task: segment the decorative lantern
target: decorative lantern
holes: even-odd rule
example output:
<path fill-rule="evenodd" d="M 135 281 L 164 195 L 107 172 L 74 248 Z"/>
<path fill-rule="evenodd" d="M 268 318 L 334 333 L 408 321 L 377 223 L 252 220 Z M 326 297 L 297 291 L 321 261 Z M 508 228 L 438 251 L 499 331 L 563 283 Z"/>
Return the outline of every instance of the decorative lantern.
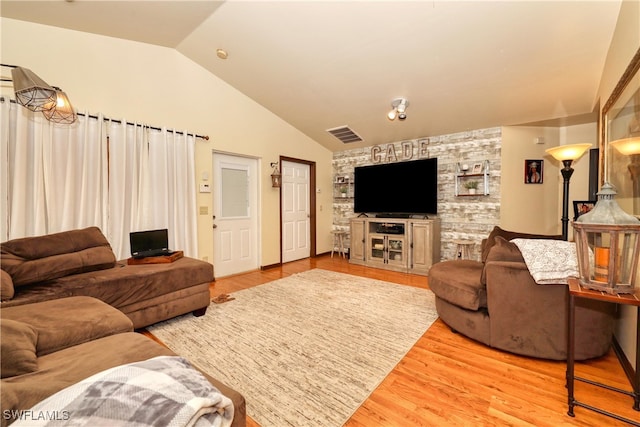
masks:
<path fill-rule="evenodd" d="M 598 200 L 594 208 L 589 212 L 581 216 L 573 223 L 581 285 L 586 288 L 602 291 L 612 294 L 619 293 L 633 293 L 634 287 L 638 282 L 640 274 L 638 271 L 640 254 L 640 220 L 622 210 L 614 199 L 616 192 L 610 184 L 604 183 L 598 195 Z"/>
<path fill-rule="evenodd" d="M 269 164 L 274 169 L 272 175 L 271 173 L 272 187 L 275 188 L 280 188 L 281 186 L 281 174 L 279 171 L 277 162 L 273 162 Z"/>

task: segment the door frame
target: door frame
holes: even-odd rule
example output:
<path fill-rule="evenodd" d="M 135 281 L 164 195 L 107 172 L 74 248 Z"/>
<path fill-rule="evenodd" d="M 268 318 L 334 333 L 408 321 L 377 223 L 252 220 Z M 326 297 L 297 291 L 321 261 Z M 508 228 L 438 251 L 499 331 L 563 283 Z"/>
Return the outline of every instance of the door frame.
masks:
<path fill-rule="evenodd" d="M 279 158 L 279 167 L 282 171 L 282 162 L 284 161 L 302 164 L 309 166 L 309 199 L 310 221 L 309 226 L 310 258 L 316 258 L 316 225 L 317 221 L 316 208 L 316 162 L 281 155 Z M 282 223 L 283 219 L 282 210 L 282 188 L 280 188 L 279 195 L 279 226 L 280 230 L 279 235 L 279 241 L 280 253 L 279 262 L 281 266 L 283 263 L 283 230 Z"/>

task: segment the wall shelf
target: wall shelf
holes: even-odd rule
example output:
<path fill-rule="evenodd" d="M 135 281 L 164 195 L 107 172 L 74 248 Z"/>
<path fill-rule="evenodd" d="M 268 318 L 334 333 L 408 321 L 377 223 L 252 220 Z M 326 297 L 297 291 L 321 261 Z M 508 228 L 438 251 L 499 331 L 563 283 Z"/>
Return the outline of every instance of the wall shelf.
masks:
<path fill-rule="evenodd" d="M 483 161 L 469 164 L 456 163 L 456 170 L 454 178 L 454 184 L 455 186 L 454 193 L 456 197 L 484 196 L 489 195 L 489 163 L 488 159 Z M 478 187 L 475 192 L 472 192 L 464 186 L 473 181 L 477 182 Z M 464 165 L 468 168 L 465 170 Z"/>
<path fill-rule="evenodd" d="M 333 186 L 333 196 L 336 202 L 342 201 L 346 202 L 348 201 L 352 201 L 354 196 L 354 183 L 353 174 L 347 174 L 345 175 L 338 175 L 334 177 Z"/>

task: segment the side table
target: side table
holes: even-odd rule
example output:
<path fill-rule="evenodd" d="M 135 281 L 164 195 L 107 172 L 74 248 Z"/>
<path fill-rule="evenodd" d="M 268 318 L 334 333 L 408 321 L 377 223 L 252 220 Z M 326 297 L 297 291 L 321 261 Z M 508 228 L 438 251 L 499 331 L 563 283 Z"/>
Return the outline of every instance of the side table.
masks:
<path fill-rule="evenodd" d="M 338 252 L 341 257 L 346 258 L 346 252 L 344 246 L 344 239 L 347 233 L 344 231 L 336 230 L 332 230 L 331 233 L 333 236 L 333 241 L 331 253 L 331 258 L 333 258 L 334 251 L 337 246 Z"/>
<path fill-rule="evenodd" d="M 636 306 L 638 310 L 638 321 L 640 325 L 640 290 L 636 289 L 634 294 L 610 294 L 600 291 L 588 289 L 581 286 L 578 279 L 570 278 L 568 282 L 569 295 L 568 302 L 568 346 L 566 377 L 568 396 L 568 415 L 574 417 L 574 407 L 579 406 L 636 426 L 640 427 L 640 421 L 629 419 L 599 408 L 577 401 L 574 396 L 574 380 L 580 381 L 624 394 L 633 397 L 633 410 L 640 411 L 640 326 L 636 335 L 636 349 L 635 378 L 629 378 L 633 391 L 631 392 L 593 381 L 575 376 L 575 298 L 584 298 L 624 305 Z"/>

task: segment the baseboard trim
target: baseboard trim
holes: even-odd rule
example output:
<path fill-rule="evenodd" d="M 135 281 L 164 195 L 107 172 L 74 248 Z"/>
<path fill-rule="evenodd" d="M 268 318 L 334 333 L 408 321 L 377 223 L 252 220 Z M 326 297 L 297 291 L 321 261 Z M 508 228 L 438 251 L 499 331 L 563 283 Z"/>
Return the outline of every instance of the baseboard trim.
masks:
<path fill-rule="evenodd" d="M 281 267 L 282 265 L 282 263 L 276 263 L 274 264 L 261 266 L 260 269 L 260 270 L 266 270 Z"/>
<path fill-rule="evenodd" d="M 634 385 L 635 379 L 635 370 L 633 366 L 627 357 L 615 336 L 613 338 L 613 346 L 614 350 L 623 369 L 630 383 Z"/>

